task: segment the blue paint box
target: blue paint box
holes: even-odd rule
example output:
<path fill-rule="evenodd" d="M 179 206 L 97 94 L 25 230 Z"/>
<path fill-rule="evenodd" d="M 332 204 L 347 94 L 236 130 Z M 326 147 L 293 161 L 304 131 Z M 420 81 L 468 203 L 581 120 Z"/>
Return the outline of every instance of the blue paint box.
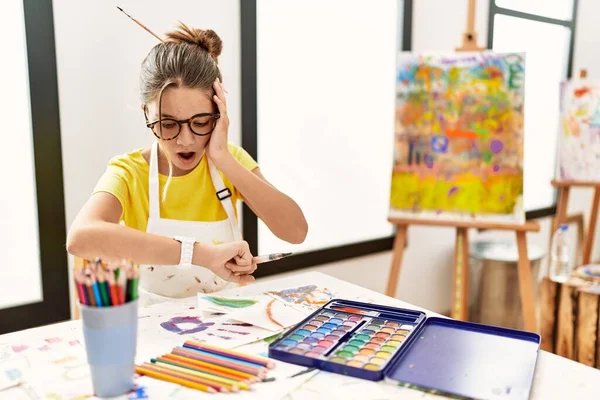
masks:
<path fill-rule="evenodd" d="M 500 399 L 528 399 L 539 350 L 540 336 L 533 333 L 436 317 L 427 318 L 425 313 L 418 311 L 339 299 L 334 299 L 302 321 L 269 346 L 269 357 L 286 362 L 373 381 L 385 380 L 404 385 L 433 390 L 450 395 L 456 395 L 471 398 Z"/>

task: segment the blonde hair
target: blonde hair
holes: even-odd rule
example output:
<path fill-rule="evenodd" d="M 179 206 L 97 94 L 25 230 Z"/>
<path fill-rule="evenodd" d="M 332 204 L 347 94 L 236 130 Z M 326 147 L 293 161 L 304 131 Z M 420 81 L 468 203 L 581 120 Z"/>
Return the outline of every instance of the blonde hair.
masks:
<path fill-rule="evenodd" d="M 222 77 L 218 65 L 218 58 L 222 50 L 222 39 L 212 30 L 193 29 L 180 22 L 176 30 L 166 33 L 165 41 L 154 46 L 141 64 L 140 83 L 141 100 L 145 111 L 150 102 L 158 100 L 159 118 L 161 113 L 163 91 L 170 87 L 182 87 L 205 90 L 211 98 L 215 95 L 213 84 L 217 78 L 222 81 Z M 166 197 L 166 193 L 171 181 L 173 167 L 167 152 L 163 150 L 169 165 L 169 174 L 167 182 L 163 190 L 163 201 Z M 161 124 L 158 125 L 161 130 Z"/>

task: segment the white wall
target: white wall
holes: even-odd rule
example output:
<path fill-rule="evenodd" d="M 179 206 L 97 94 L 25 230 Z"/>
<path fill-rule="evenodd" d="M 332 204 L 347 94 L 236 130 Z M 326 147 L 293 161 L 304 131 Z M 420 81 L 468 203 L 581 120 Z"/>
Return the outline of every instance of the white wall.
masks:
<path fill-rule="evenodd" d="M 240 53 L 239 0 L 170 0 L 168 6 L 162 0 L 122 0 L 117 3 L 100 0 L 53 0 L 58 75 L 66 216 L 66 226 L 70 226 L 78 212 L 89 197 L 111 157 L 149 145 L 155 137 L 144 125 L 144 118 L 140 108 L 138 79 L 142 60 L 156 43 L 156 39 L 129 19 L 116 8 L 115 3 L 159 35 L 174 28 L 179 20 L 194 28 L 214 29 L 223 40 L 224 46 L 219 62 L 228 96 L 230 127 L 230 142 L 241 143 L 240 124 Z"/>

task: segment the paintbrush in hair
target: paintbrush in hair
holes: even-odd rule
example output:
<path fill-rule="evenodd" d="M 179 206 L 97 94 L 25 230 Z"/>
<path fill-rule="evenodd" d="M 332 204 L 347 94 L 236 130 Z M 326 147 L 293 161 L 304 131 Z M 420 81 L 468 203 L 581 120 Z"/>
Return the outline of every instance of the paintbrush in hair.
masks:
<path fill-rule="evenodd" d="M 117 6 L 118 9 L 133 21 L 145 30 L 151 34 L 157 39 L 161 42 L 164 43 L 164 40 L 162 39 L 157 35 L 140 22 L 124 11 L 121 7 Z"/>

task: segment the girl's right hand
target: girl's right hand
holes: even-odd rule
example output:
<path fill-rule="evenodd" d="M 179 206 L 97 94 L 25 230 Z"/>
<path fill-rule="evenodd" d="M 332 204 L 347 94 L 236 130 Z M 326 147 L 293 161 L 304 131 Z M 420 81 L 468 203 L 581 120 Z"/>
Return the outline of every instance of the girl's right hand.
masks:
<path fill-rule="evenodd" d="M 204 245 L 199 248 L 196 245 L 195 255 L 202 251 L 206 254 L 198 254 L 206 261 L 198 265 L 203 265 L 210 269 L 214 274 L 225 280 L 241 284 L 252 283 L 256 279 L 251 275 L 256 269 L 256 265 L 253 261 L 253 257 L 250 251 L 248 243 L 244 241 L 239 241 L 235 242 L 228 242 L 217 245 Z"/>

